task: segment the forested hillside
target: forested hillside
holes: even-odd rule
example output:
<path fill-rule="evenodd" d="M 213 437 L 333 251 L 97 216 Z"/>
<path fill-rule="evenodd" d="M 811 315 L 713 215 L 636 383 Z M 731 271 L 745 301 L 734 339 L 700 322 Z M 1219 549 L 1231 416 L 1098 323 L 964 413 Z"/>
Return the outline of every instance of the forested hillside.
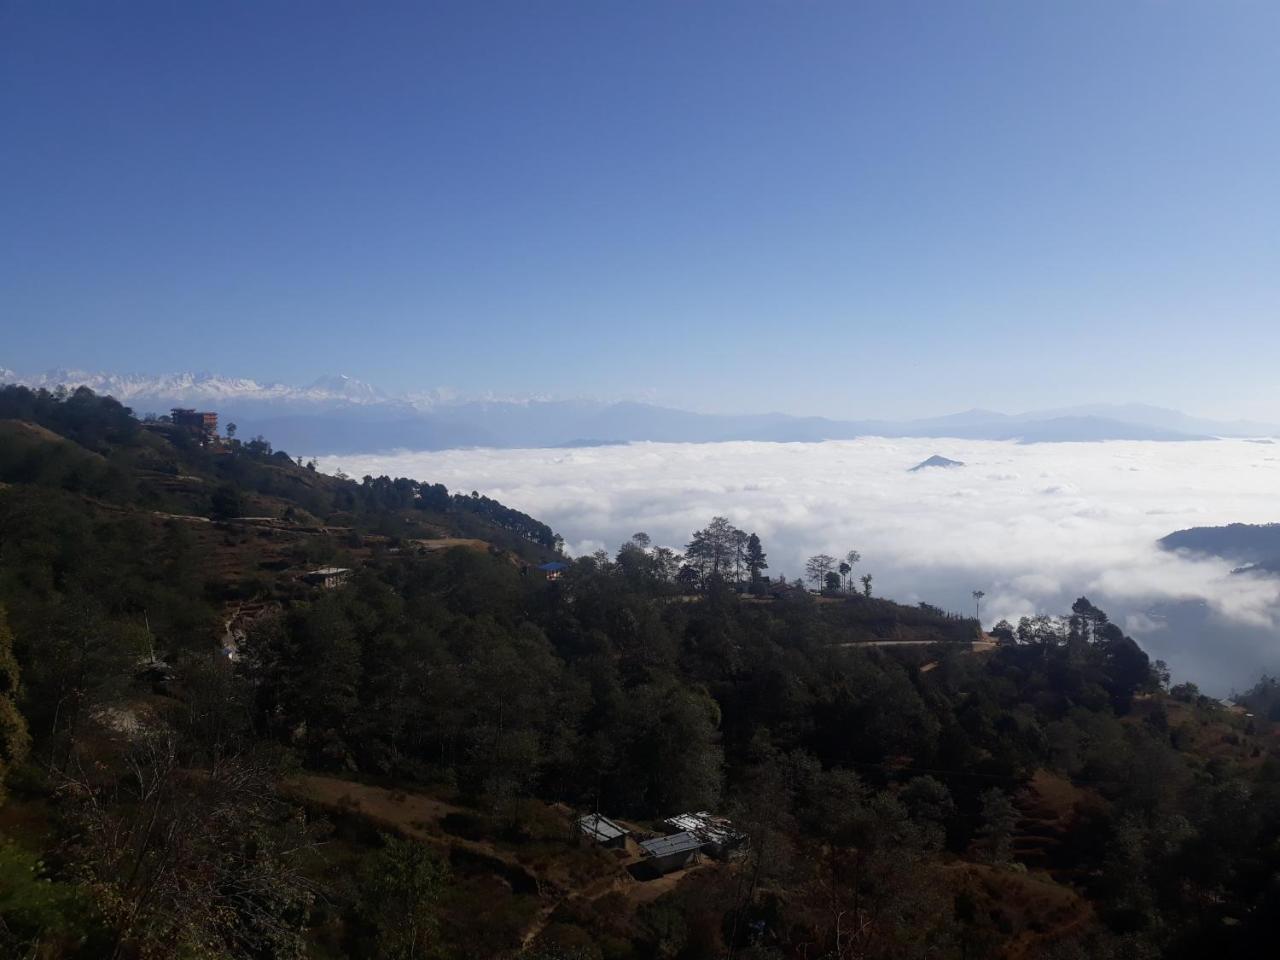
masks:
<path fill-rule="evenodd" d="M 1186 551 L 1197 554 L 1219 557 L 1243 564 L 1236 572 L 1250 572 L 1268 574 L 1280 573 L 1280 524 L 1252 524 L 1235 523 L 1216 527 L 1196 527 L 1177 531 L 1161 539 L 1159 543 L 1165 549 Z"/>
<path fill-rule="evenodd" d="M 489 498 L 402 479 L 326 477 L 258 439 L 205 441 L 82 390 L 63 396 L 9 387 L 0 392 L 0 772 L 0 955 L 22 957 L 683 958 L 1257 957 L 1272 956 L 1280 931 L 1280 754 L 1272 680 L 1229 710 L 1169 676 L 1084 597 L 1066 614 L 981 630 L 977 621 L 924 605 L 906 607 L 853 588 L 853 565 L 815 556 L 816 592 L 767 580 L 767 543 L 717 517 L 680 552 L 655 547 L 641 534 L 612 553 L 565 560 L 553 530 Z M 663 820 L 693 810 L 725 815 L 744 839 L 733 857 L 708 855 L 663 873 L 635 842 L 664 833 Z M 621 847 L 599 847 L 570 829 L 578 815 L 599 812 L 629 832 Z"/>

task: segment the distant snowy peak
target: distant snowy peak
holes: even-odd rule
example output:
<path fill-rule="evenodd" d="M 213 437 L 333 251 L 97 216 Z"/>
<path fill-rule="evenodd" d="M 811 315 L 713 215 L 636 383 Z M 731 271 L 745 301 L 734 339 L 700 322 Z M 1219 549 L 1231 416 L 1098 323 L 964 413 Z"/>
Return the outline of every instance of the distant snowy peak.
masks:
<path fill-rule="evenodd" d="M 301 390 L 307 395 L 327 399 L 342 399 L 355 403 L 378 403 L 385 402 L 391 398 L 375 386 L 342 374 L 321 376 Z"/>
<path fill-rule="evenodd" d="M 38 374 L 26 376 L 13 375 L 12 380 L 34 388 L 55 389 L 62 386 L 71 389 L 86 386 L 98 393 L 108 394 L 125 403 L 141 397 L 203 398 L 213 399 L 244 396 L 278 396 L 292 388 L 271 384 L 261 384 L 250 379 L 222 377 L 214 374 L 188 372 L 158 375 L 116 374 L 67 369 L 53 369 Z"/>

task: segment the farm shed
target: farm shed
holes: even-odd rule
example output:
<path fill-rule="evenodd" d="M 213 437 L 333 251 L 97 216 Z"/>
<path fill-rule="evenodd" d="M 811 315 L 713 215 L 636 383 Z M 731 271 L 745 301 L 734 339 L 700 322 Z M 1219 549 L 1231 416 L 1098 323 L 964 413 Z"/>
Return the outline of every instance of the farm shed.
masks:
<path fill-rule="evenodd" d="M 703 840 L 705 851 L 717 859 L 726 860 L 743 854 L 747 846 L 747 836 L 734 828 L 730 820 L 724 817 L 714 815 L 707 811 L 698 811 L 675 815 L 664 822 L 664 826 L 676 833 L 689 832 Z"/>
<path fill-rule="evenodd" d="M 645 841 L 640 844 L 643 853 L 649 863 L 661 873 L 668 873 L 682 868 L 697 860 L 698 852 L 705 842 L 692 832 L 682 832 Z"/>
<path fill-rule="evenodd" d="M 320 586 L 326 589 L 334 589 L 345 583 L 353 572 L 348 568 L 330 567 L 324 567 L 305 573 L 302 578 L 308 584 Z"/>
<path fill-rule="evenodd" d="M 575 822 L 575 832 L 578 836 L 589 840 L 603 847 L 610 848 L 625 848 L 628 831 L 617 823 L 599 813 L 594 813 L 578 818 Z"/>

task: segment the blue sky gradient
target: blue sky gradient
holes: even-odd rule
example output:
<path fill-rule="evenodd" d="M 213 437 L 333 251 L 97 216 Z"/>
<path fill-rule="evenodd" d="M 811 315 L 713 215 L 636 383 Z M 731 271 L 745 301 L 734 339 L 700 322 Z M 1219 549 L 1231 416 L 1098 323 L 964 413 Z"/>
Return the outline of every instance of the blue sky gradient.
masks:
<path fill-rule="evenodd" d="M 465 392 L 629 396 L 710 411 L 778 410 L 843 416 L 917 416 L 976 406 L 1013 410 L 1097 401 L 1147 401 L 1210 415 L 1280 419 L 1280 5 L 1268 0 L 1149 0 L 792 2 L 96 3 L 0 0 L 0 366 L 29 371 L 57 365 L 123 371 L 202 369 L 295 383 L 338 370 L 395 390 L 450 385 Z"/>

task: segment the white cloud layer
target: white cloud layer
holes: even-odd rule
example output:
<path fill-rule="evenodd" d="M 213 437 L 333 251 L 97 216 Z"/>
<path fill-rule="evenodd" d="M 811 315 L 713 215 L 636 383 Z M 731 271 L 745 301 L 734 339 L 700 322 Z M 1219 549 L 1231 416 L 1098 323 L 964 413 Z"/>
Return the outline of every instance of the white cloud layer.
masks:
<path fill-rule="evenodd" d="M 1280 580 L 1230 575 L 1230 563 L 1173 556 L 1156 548 L 1155 539 L 1187 526 L 1280 521 L 1280 448 L 1235 440 L 1179 443 L 1126 442 L 1020 445 L 1008 442 L 871 438 L 819 443 L 638 444 L 580 449 L 466 450 L 321 458 L 324 471 L 409 477 L 444 483 L 452 490 L 479 490 L 552 525 L 577 553 L 615 546 L 640 529 L 659 543 L 679 547 L 716 513 L 762 536 L 773 573 L 796 577 L 809 554 L 862 552 L 860 571 L 873 573 L 877 592 L 907 602 L 925 600 L 955 609 L 968 609 L 970 589 L 985 589 L 983 621 L 1035 612 L 1061 613 L 1077 595 L 1086 594 L 1137 636 L 1154 656 L 1166 656 L 1176 673 L 1222 690 L 1251 683 L 1261 669 L 1280 670 Z M 967 463 L 963 468 L 906 471 L 934 452 Z"/>

